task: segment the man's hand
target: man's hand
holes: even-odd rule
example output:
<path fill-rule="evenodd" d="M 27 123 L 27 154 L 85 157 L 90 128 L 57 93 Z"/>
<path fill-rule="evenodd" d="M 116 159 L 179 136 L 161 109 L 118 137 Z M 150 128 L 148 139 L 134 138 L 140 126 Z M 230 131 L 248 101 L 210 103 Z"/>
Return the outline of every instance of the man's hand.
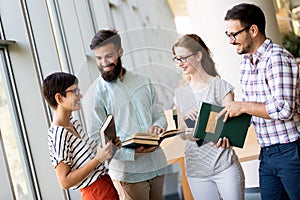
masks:
<path fill-rule="evenodd" d="M 118 149 L 122 148 L 121 147 L 121 141 L 119 136 L 117 136 L 113 143 L 115 144 Z"/>
<path fill-rule="evenodd" d="M 158 126 L 151 126 L 150 128 L 149 126 L 148 132 L 151 133 L 158 135 L 163 132 L 165 131 L 165 129 Z"/>
<path fill-rule="evenodd" d="M 228 117 L 226 109 L 226 107 L 221 111 L 219 112 L 215 119 L 217 122 L 219 119 L 220 118 L 225 114 L 225 116 L 223 120 L 225 123 L 227 121 Z"/>
<path fill-rule="evenodd" d="M 229 117 L 235 117 L 241 115 L 243 113 L 242 110 L 242 102 L 241 102 L 234 101 L 230 102 L 226 105 L 225 110 L 226 108 L 226 112 L 225 116 L 224 121 L 225 123 L 226 121 Z"/>
<path fill-rule="evenodd" d="M 216 117 L 216 121 L 217 120 L 224 115 L 225 115 L 223 121 L 224 122 L 226 122 L 227 121 L 229 117 L 234 117 L 238 116 L 242 114 L 242 107 L 241 102 L 232 101 L 228 103 L 222 111 L 220 111 Z"/>
<path fill-rule="evenodd" d="M 135 153 L 139 155 L 137 156 L 141 156 L 147 153 L 148 153 L 152 152 L 156 150 L 158 146 L 149 147 L 141 146 L 139 148 L 138 146 L 135 150 Z"/>

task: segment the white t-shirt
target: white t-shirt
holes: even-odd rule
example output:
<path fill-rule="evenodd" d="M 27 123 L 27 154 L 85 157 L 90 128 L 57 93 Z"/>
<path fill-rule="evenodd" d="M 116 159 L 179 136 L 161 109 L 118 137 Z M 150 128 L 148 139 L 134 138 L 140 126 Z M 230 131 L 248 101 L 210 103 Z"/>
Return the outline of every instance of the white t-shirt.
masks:
<path fill-rule="evenodd" d="M 216 148 L 214 144 L 212 147 L 209 143 L 204 144 L 199 147 L 195 141 L 187 140 L 185 151 L 185 159 L 186 173 L 187 177 L 204 177 L 211 176 L 217 174 L 227 168 L 235 161 L 238 159 L 233 149 L 231 148 L 224 149 L 220 147 L 221 148 Z M 176 89 L 175 94 L 175 102 L 177 107 L 182 114 L 182 119 L 186 116 L 188 111 L 197 109 L 201 106 L 202 102 L 205 102 L 217 105 L 222 106 L 222 101 L 229 92 L 234 89 L 232 85 L 222 79 L 216 77 L 209 83 L 207 87 L 201 90 L 197 91 L 193 91 L 187 83 L 183 85 Z"/>

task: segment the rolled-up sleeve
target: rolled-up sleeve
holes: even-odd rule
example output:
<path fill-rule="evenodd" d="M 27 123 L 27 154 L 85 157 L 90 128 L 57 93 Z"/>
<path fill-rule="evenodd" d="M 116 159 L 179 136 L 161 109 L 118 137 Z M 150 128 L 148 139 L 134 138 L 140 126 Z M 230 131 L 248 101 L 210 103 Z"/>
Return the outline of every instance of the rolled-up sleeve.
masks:
<path fill-rule="evenodd" d="M 267 82 L 265 83 L 269 84 L 269 88 L 271 93 L 271 98 L 266 100 L 266 109 L 272 119 L 277 119 L 282 120 L 291 119 L 294 107 L 296 86 L 298 70 L 298 67 L 293 63 L 285 56 L 279 54 L 276 56 L 272 56 L 269 61 L 269 67 L 266 72 Z"/>

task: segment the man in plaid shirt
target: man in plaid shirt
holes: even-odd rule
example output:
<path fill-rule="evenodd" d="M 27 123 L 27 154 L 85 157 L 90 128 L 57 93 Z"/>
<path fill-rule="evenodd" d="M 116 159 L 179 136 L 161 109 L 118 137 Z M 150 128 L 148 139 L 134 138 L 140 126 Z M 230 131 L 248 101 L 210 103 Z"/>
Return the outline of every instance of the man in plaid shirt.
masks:
<path fill-rule="evenodd" d="M 241 63 L 240 78 L 240 82 L 242 86 L 243 102 L 232 102 L 226 106 L 226 118 L 237 116 L 243 113 L 247 113 L 253 116 L 252 120 L 261 149 L 260 156 L 259 176 L 261 195 L 263 200 L 279 199 L 287 199 L 300 200 L 300 188 L 299 186 L 300 178 L 300 101 L 298 75 L 298 67 L 292 55 L 282 47 L 272 42 L 265 34 L 265 17 L 263 11 L 258 7 L 252 4 L 243 3 L 235 6 L 227 12 L 225 19 L 227 32 L 225 32 L 229 39 L 229 43 L 235 46 L 238 54 L 245 54 Z"/>

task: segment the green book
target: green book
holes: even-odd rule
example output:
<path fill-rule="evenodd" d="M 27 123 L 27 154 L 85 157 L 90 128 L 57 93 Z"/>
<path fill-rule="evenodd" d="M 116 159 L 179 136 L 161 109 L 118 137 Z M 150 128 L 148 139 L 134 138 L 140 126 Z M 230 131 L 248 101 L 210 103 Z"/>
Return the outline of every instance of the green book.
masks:
<path fill-rule="evenodd" d="M 221 116 L 217 121 L 216 117 L 220 111 L 224 109 L 224 107 L 218 106 L 203 102 L 201 107 L 199 111 L 194 131 L 194 137 L 202 139 L 206 141 L 210 141 L 217 142 L 219 138 L 225 137 L 229 139 L 231 145 L 238 147 L 243 148 L 248 129 L 250 125 L 250 121 L 252 116 L 248 114 L 243 114 L 236 117 L 228 118 L 226 122 L 223 121 L 225 114 Z"/>

